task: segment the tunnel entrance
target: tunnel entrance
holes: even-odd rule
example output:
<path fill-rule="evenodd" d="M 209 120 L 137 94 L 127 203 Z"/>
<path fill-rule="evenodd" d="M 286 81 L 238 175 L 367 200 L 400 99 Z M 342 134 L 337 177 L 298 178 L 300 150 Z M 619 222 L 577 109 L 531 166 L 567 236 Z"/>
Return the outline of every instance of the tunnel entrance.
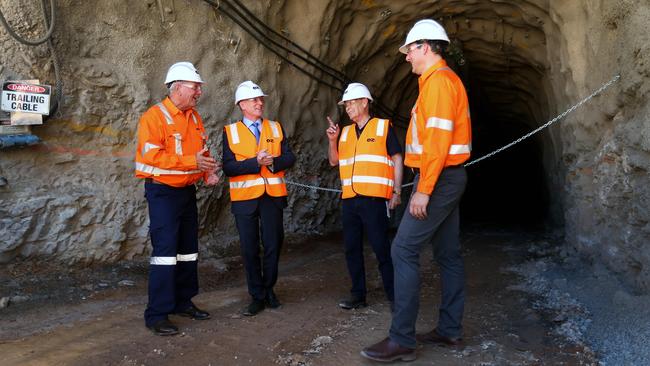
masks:
<path fill-rule="evenodd" d="M 548 131 L 544 131 L 493 156 L 467 167 L 468 183 L 461 205 L 461 220 L 464 226 L 481 225 L 533 229 L 542 229 L 549 223 L 560 223 L 562 218 L 550 218 L 549 176 L 544 165 L 545 148 L 544 142 L 551 139 L 539 137 Z M 486 68 L 481 55 L 474 55 L 475 59 L 464 55 L 461 66 L 456 59 L 447 54 L 446 60 L 462 79 L 468 93 L 472 118 L 472 155 L 470 162 L 510 143 L 538 127 L 550 117 L 543 101 L 547 99 L 541 81 L 543 76 L 530 65 L 496 65 Z M 408 123 L 403 117 L 408 114 L 418 94 L 417 75 L 405 74 L 399 83 L 398 112 L 392 118 L 398 134 L 405 136 Z M 395 99 L 394 95 L 381 95 L 386 100 Z M 413 178 L 406 174 L 405 183 Z"/>
<path fill-rule="evenodd" d="M 468 92 L 472 121 L 472 155 L 470 162 L 510 143 L 535 129 L 553 117 L 551 109 L 555 97 L 547 81 L 552 78 L 545 58 L 541 56 L 546 50 L 544 31 L 537 27 L 524 27 L 522 23 L 529 15 L 517 13 L 510 19 L 493 14 L 477 23 L 469 14 L 458 13 L 448 17 L 438 18 L 453 39 L 445 56 L 447 63 L 461 78 Z M 551 207 L 560 206 L 560 194 L 552 196 L 555 172 L 557 152 L 549 129 L 543 131 L 495 155 L 468 167 L 468 185 L 461 204 L 462 225 L 482 224 L 531 229 L 544 229 L 551 225 L 562 225 L 563 217 Z M 408 124 L 407 118 L 418 94 L 417 75 L 412 74 L 410 66 L 400 53 L 387 68 L 381 81 L 374 80 L 374 90 L 380 89 L 379 99 L 394 107 L 391 118 L 404 138 Z M 363 82 L 366 77 L 361 68 L 354 71 Z M 388 43 L 383 47 L 394 47 Z"/>

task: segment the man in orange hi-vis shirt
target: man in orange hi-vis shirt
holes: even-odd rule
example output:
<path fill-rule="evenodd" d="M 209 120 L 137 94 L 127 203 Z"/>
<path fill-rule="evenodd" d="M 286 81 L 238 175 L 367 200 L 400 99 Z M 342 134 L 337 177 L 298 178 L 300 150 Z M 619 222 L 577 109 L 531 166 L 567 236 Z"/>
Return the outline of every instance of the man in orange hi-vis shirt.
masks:
<path fill-rule="evenodd" d="M 178 334 L 178 329 L 168 318 L 169 313 L 201 320 L 209 319 L 210 314 L 196 307 L 191 300 L 198 292 L 197 260 L 198 256 L 198 220 L 195 183 L 202 179 L 209 186 L 220 182 L 216 172 L 219 167 L 214 158 L 210 157 L 206 143 L 207 139 L 201 118 L 195 108 L 201 93 L 202 80 L 196 68 L 190 62 L 177 62 L 169 68 L 165 82 L 169 90 L 168 97 L 148 109 L 140 119 L 138 130 L 138 141 L 135 162 L 135 176 L 145 180 L 145 196 L 149 205 L 150 233 L 153 249 L 150 260 L 147 307 L 144 314 L 146 326 L 155 334 L 163 336 Z"/>
<path fill-rule="evenodd" d="M 467 182 L 467 177 L 463 163 L 469 159 L 471 148 L 471 130 L 468 100 L 465 89 L 460 79 L 447 65 L 442 56 L 449 40 L 443 27 L 433 20 L 425 19 L 416 23 L 410 31 L 400 51 L 406 55 L 406 61 L 411 64 L 413 73 L 418 74 L 419 95 L 413 108 L 405 145 L 405 165 L 415 170 L 414 190 L 392 245 L 391 253 L 394 266 L 395 299 L 391 327 L 387 338 L 362 350 L 362 356 L 377 361 L 416 360 L 416 342 L 452 346 L 460 344 L 462 340 L 462 320 L 465 298 L 464 266 L 460 251 L 459 228 L 459 203 Z M 430 332 L 416 335 L 415 328 L 419 307 L 420 284 L 419 269 L 420 253 L 424 246 L 433 241 L 434 259 L 441 267 L 442 294 L 437 327 Z"/>

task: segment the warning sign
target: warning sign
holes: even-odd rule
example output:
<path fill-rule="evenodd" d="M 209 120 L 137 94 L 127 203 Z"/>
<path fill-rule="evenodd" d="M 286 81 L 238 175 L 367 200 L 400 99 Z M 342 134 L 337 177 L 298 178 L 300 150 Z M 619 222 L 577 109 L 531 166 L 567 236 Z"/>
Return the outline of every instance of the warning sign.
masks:
<path fill-rule="evenodd" d="M 45 115 L 49 115 L 50 102 L 51 86 L 47 85 L 40 85 L 9 81 L 3 84 L 1 104 L 1 109 L 5 111 L 14 112 L 18 112 L 35 113 Z"/>

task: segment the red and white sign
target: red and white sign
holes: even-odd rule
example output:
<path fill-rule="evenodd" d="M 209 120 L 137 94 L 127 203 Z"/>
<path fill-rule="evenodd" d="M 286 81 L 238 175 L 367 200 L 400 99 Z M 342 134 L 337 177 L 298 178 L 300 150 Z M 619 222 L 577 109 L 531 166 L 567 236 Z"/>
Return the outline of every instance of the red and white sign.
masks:
<path fill-rule="evenodd" d="M 1 109 L 10 112 L 16 112 L 35 113 L 45 115 L 49 115 L 50 103 L 51 86 L 45 85 L 30 84 L 22 82 L 14 82 L 10 81 L 3 84 L 1 103 Z"/>

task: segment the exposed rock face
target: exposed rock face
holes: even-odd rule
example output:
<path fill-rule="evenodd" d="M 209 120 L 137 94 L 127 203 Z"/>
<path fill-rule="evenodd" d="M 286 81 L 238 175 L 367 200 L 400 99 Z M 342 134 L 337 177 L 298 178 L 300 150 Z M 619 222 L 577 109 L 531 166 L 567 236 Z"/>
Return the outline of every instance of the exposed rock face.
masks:
<path fill-rule="evenodd" d="M 466 209 L 479 211 L 505 205 L 514 217 L 542 207 L 521 204 L 536 199 L 546 207 L 541 217 L 551 226 L 565 228 L 568 246 L 584 257 L 605 263 L 639 290 L 650 291 L 650 250 L 643 245 L 649 240 L 650 106 L 647 102 L 650 88 L 650 5 L 644 0 L 614 1 L 386 1 L 307 1 L 288 0 L 244 3 L 258 18 L 352 80 L 366 83 L 379 103 L 396 112 L 389 116 L 401 127 L 417 93 L 417 81 L 398 49 L 412 23 L 426 16 L 442 22 L 453 41 L 448 60 L 464 79 L 471 95 L 475 158 L 543 124 L 620 72 L 621 80 L 559 123 L 525 143 L 528 150 L 509 150 L 474 169 Z M 163 77 L 169 64 L 185 59 L 194 62 L 207 82 L 199 108 L 211 138 L 212 153 L 221 154 L 221 127 L 241 116 L 233 101 L 234 88 L 243 80 L 256 80 L 268 95 L 265 116 L 281 121 L 299 158 L 288 178 L 293 181 L 337 188 L 337 172 L 326 163 L 325 115 L 343 117 L 336 107 L 340 92 L 315 81 L 276 56 L 218 10 L 200 0 L 95 1 L 56 1 L 57 21 L 53 39 L 65 85 L 63 106 L 57 114 L 32 131 L 44 141 L 36 147 L 0 151 L 0 175 L 9 182 L 0 188 L 0 259 L 7 261 L 17 256 L 46 256 L 72 261 L 114 261 L 148 253 L 148 216 L 141 183 L 134 178 L 132 160 L 138 119 L 147 107 L 164 97 Z M 285 224 L 289 233 L 315 233 L 338 229 L 338 199 L 334 194 L 291 189 Z M 226 185 L 200 191 L 202 249 L 208 255 L 234 250 L 237 236 L 229 210 Z M 1 79 L 36 78 L 51 84 L 55 83 L 47 46 L 30 47 L 18 44 L 2 29 Z M 44 29 L 38 3 L 0 0 L 0 8 L 21 35 L 35 39 Z M 338 88 L 345 85 L 308 66 L 306 70 Z M 304 66 L 295 56 L 290 61 Z"/>

